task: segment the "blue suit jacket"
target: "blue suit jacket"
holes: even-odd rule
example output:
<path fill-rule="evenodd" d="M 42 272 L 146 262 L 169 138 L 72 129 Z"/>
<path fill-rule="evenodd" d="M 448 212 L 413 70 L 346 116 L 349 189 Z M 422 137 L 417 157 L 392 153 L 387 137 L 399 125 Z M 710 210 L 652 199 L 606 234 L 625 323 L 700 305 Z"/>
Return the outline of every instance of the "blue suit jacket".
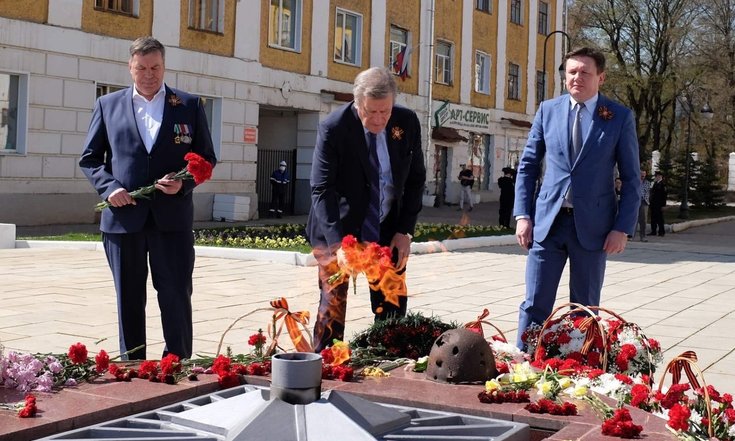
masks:
<path fill-rule="evenodd" d="M 359 239 L 362 224 L 366 214 L 370 195 L 367 171 L 369 165 L 368 148 L 362 123 L 352 112 L 353 103 L 349 103 L 336 110 L 319 124 L 311 174 L 312 204 L 307 223 L 307 235 L 313 247 L 337 248 L 345 235 L 351 234 Z M 390 158 L 395 199 L 391 211 L 391 222 L 389 227 L 382 223 L 381 228 L 393 230 L 386 233 L 391 236 L 397 232 L 412 234 L 421 208 L 426 174 L 421 143 L 421 127 L 415 112 L 400 106 L 394 106 L 386 130 L 387 147 Z"/>
<path fill-rule="evenodd" d="M 150 185 L 156 180 L 171 172 L 177 172 L 186 166 L 184 155 L 189 152 L 195 152 L 214 165 L 216 160 L 205 112 L 199 98 L 193 95 L 167 87 L 162 122 L 152 150 L 148 153 L 140 136 L 134 117 L 132 97 L 132 87 L 98 98 L 93 112 L 89 130 L 79 166 L 104 201 L 114 191 L 120 188 L 132 191 L 140 187 Z M 149 199 L 136 199 L 137 205 L 103 209 L 100 230 L 107 233 L 129 233 L 141 231 L 151 213 L 158 229 L 162 231 L 180 231 L 191 230 L 193 225 L 193 212 L 192 191 L 195 186 L 194 180 L 184 180 L 182 189 L 177 195 L 167 195 L 159 191 L 154 192 Z M 179 128 L 186 124 L 192 142 L 176 142 L 175 125 Z"/>
<path fill-rule="evenodd" d="M 624 232 L 632 235 L 638 215 L 640 176 L 638 143 L 632 111 L 600 94 L 594 111 L 591 127 L 575 164 L 570 164 L 570 139 L 568 118 L 570 106 L 570 96 L 566 95 L 542 102 L 536 115 L 520 163 L 517 176 L 514 216 L 527 215 L 533 219 L 533 241 L 543 241 L 547 236 L 560 209 L 567 190 L 571 187 L 577 236 L 582 247 L 589 250 L 601 250 L 608 233 L 613 230 Z M 622 181 L 622 193 L 618 205 L 614 188 L 615 165 Z M 606 108 L 609 113 L 606 119 L 601 114 Z M 537 183 L 544 173 L 539 187 Z"/>

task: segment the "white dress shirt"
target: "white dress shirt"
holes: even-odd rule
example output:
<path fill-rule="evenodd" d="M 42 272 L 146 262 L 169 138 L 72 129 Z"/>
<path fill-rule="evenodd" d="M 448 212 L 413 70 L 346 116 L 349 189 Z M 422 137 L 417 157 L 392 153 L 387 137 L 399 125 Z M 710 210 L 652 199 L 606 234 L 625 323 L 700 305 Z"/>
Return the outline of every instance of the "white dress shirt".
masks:
<path fill-rule="evenodd" d="M 132 97 L 137 127 L 142 140 L 148 152 L 150 153 L 157 137 L 161 125 L 165 100 L 165 86 L 163 83 L 159 90 L 150 101 L 138 93 L 137 89 L 133 85 L 133 97 Z"/>

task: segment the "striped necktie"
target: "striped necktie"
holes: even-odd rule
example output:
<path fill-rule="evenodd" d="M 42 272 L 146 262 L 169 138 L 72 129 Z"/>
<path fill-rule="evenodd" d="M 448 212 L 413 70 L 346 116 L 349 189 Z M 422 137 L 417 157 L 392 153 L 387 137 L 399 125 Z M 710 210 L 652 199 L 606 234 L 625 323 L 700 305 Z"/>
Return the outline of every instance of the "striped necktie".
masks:
<path fill-rule="evenodd" d="M 375 134 L 368 132 L 369 143 L 368 144 L 368 150 L 369 166 L 367 171 L 370 195 L 365 218 L 362 227 L 362 241 L 378 242 L 380 238 L 380 193 L 379 162 L 377 154 L 377 142 Z"/>

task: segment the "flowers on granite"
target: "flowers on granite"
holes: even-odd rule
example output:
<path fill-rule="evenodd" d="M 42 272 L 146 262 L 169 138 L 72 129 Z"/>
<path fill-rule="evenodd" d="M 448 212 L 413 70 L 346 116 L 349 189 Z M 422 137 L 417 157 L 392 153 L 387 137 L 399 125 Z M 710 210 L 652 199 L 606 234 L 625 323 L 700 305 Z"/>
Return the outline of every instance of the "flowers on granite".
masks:
<path fill-rule="evenodd" d="M 37 412 L 36 397 L 32 394 L 26 394 L 24 401 L 13 403 L 0 403 L 0 410 L 8 410 L 17 412 L 18 417 L 23 418 L 29 418 L 35 416 Z"/>
<path fill-rule="evenodd" d="M 75 385 L 79 382 L 94 378 L 106 372 L 109 361 L 107 354 L 103 349 L 93 360 L 89 358 L 86 346 L 81 343 L 72 344 L 66 354 L 34 354 L 9 351 L 6 356 L 0 356 L 0 385 L 6 388 L 17 389 L 22 392 L 38 391 L 43 392 L 49 392 L 56 388 Z"/>

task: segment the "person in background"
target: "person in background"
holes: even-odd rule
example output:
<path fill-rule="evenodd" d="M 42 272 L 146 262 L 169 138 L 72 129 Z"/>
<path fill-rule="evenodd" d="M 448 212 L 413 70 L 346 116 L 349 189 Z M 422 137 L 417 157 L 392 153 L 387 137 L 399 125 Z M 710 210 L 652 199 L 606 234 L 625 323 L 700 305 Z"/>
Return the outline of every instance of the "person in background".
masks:
<path fill-rule="evenodd" d="M 457 211 L 463 211 L 464 207 L 464 201 L 467 200 L 469 207 L 468 211 L 472 211 L 473 207 L 472 194 L 471 189 L 474 183 L 474 178 L 472 170 L 464 164 L 460 164 L 461 170 L 458 176 L 458 180 L 460 181 L 461 187 L 459 202 L 460 207 Z"/>
<path fill-rule="evenodd" d="M 664 177 L 662 171 L 656 171 L 654 174 L 654 182 L 651 188 L 650 194 L 651 226 L 651 235 L 665 236 L 665 227 L 663 209 L 666 205 L 667 197 L 667 190 L 663 179 Z"/>
<path fill-rule="evenodd" d="M 562 273 L 568 259 L 570 265 L 569 301 L 590 306 L 599 306 L 607 255 L 624 252 L 627 242 L 626 234 L 633 234 L 639 203 L 639 151 L 634 118 L 631 110 L 598 92 L 605 79 L 605 58 L 603 52 L 587 47 L 573 50 L 564 56 L 565 82 L 569 93 L 540 103 L 518 166 L 514 213 L 516 221 L 516 237 L 521 248 L 529 250 L 526 266 L 526 296 L 519 308 L 519 324 L 516 344 L 523 349 L 523 335 L 529 324 L 543 324 L 553 309 Z M 620 201 L 616 203 L 614 180 L 616 168 L 622 181 Z M 543 175 L 541 186 L 537 190 L 537 184 Z"/>
<path fill-rule="evenodd" d="M 318 263 L 320 298 L 314 329 L 314 343 L 316 353 L 331 345 L 334 339 L 343 340 L 349 280 L 337 285 L 329 285 L 328 278 L 336 272 L 338 260 L 344 258 L 340 248 L 343 237 L 351 235 L 361 242 L 376 242 L 391 249 L 401 288 L 389 293 L 370 290 L 370 301 L 375 320 L 405 316 L 407 311 L 405 271 L 410 252 L 411 240 L 422 204 L 426 173 L 421 145 L 421 126 L 416 113 L 395 103 L 398 90 L 394 75 L 386 68 L 372 67 L 358 74 L 353 85 L 354 101 L 337 109 L 321 122 L 318 128 L 310 178 L 312 203 L 306 226 L 306 234 Z"/>
<path fill-rule="evenodd" d="M 622 193 L 621 191 L 622 187 L 622 180 L 619 178 L 615 178 L 615 184 L 614 182 L 615 190 L 616 200 L 619 201 Z"/>
<path fill-rule="evenodd" d="M 515 173 L 513 169 L 509 167 L 504 167 L 502 170 L 504 175 L 498 179 L 498 185 L 500 189 L 499 206 L 499 225 L 510 229 L 510 222 L 515 196 Z"/>
<path fill-rule="evenodd" d="M 282 218 L 284 208 L 286 193 L 290 179 L 287 169 L 287 165 L 286 161 L 281 161 L 278 169 L 274 170 L 270 176 L 270 180 L 272 192 L 272 198 L 268 216 L 273 217 Z"/>
<path fill-rule="evenodd" d="M 130 45 L 129 69 L 133 83 L 131 87 L 100 97 L 95 105 L 79 166 L 100 196 L 112 206 L 102 211 L 100 227 L 104 246 L 117 294 L 120 351 L 124 360 L 142 360 L 147 358 L 145 348 L 132 350 L 146 343 L 146 309 L 149 262 L 153 285 L 157 291 L 165 346 L 162 355 L 174 354 L 182 358 L 191 358 L 193 338 L 192 311 L 192 277 L 195 259 L 193 225 L 194 211 L 192 193 L 196 185 L 193 180 L 175 180 L 170 177 L 186 166 L 185 155 L 193 151 L 214 166 L 216 158 L 204 108 L 199 97 L 164 85 L 165 47 L 153 37 L 140 37 Z M 156 191 L 148 198 L 134 199 L 129 192 L 155 182 Z"/>
<path fill-rule="evenodd" d="M 639 240 L 642 242 L 649 242 L 646 238 L 646 233 L 647 215 L 649 207 L 650 189 L 650 184 L 647 178 L 647 174 L 646 170 L 640 170 L 640 204 L 638 214 L 638 222 Z"/>

